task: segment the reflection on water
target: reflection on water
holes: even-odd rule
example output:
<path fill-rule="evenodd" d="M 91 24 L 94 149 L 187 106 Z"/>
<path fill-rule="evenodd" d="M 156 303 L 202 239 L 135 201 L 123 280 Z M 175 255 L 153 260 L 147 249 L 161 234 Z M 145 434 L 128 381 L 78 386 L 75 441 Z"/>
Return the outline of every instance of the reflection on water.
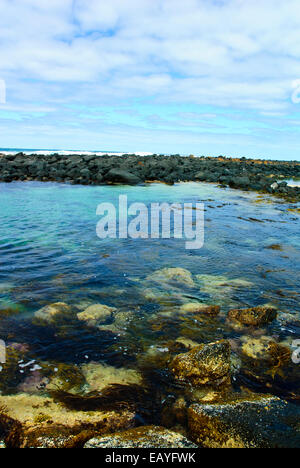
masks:
<path fill-rule="evenodd" d="M 103 382 L 139 383 L 147 368 L 147 376 L 170 393 L 166 366 L 172 356 L 185 351 L 195 343 L 206 343 L 225 338 L 230 339 L 238 364 L 236 384 L 289 396 L 295 392 L 295 366 L 284 373 L 265 375 L 265 368 L 249 372 L 249 356 L 245 352 L 249 338 L 258 340 L 265 335 L 288 348 L 299 333 L 299 294 L 300 272 L 299 235 L 299 207 L 272 200 L 266 196 L 217 188 L 212 185 L 191 183 L 172 186 L 157 184 L 141 187 L 108 187 L 72 186 L 37 182 L 0 184 L 1 211 L 0 216 L 0 337 L 8 345 L 8 359 L 0 374 L 0 391 L 4 394 L 19 392 L 38 393 L 60 385 L 74 392 L 94 391 L 103 387 Z M 148 204 L 152 202 L 205 202 L 205 246 L 200 250 L 187 251 L 183 240 L 175 239 L 166 240 L 98 239 L 96 235 L 96 206 L 106 200 L 117 205 L 119 194 L 127 194 L 129 203 L 138 201 Z M 270 303 L 278 309 L 278 319 L 269 326 L 258 331 L 237 329 L 225 318 L 230 308 L 257 306 Z M 185 304 L 197 302 L 221 306 L 221 315 L 201 317 L 185 312 Z M 42 309 L 54 303 L 63 303 L 56 309 Z M 156 271 L 178 268 L 176 276 L 170 270 Z"/>

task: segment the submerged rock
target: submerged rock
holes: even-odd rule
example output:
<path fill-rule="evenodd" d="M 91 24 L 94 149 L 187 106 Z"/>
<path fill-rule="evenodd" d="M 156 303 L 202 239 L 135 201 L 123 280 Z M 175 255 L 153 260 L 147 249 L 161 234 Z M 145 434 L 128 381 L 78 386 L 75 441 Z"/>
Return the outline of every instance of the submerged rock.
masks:
<path fill-rule="evenodd" d="M 256 307 L 245 309 L 234 309 L 229 311 L 228 316 L 230 320 L 235 321 L 243 325 L 252 326 L 257 326 L 257 327 L 266 325 L 270 323 L 277 318 L 277 311 L 274 307 L 263 306 L 261 307 Z"/>
<path fill-rule="evenodd" d="M 86 381 L 87 389 L 86 387 L 87 392 L 91 392 L 95 391 L 99 392 L 106 387 L 113 384 L 120 384 L 124 385 L 135 384 L 140 385 L 142 382 L 142 376 L 136 371 L 132 369 L 122 368 L 118 368 L 100 363 L 92 362 L 82 366 L 81 371 Z"/>
<path fill-rule="evenodd" d="M 248 357 L 255 360 L 260 361 L 264 361 L 272 366 L 278 365 L 282 365 L 290 361 L 292 352 L 287 346 L 277 343 L 270 337 L 266 336 L 259 337 L 261 338 L 243 337 L 242 340 L 242 352 Z"/>
<path fill-rule="evenodd" d="M 300 413 L 299 407 L 272 396 L 250 395 L 246 397 L 218 404 L 193 404 L 188 411 L 188 419 L 189 433 L 192 440 L 206 448 L 298 448 L 300 443 L 299 419 Z"/>
<path fill-rule="evenodd" d="M 90 440 L 85 444 L 84 448 L 172 448 L 176 449 L 185 448 L 199 448 L 199 447 L 180 434 L 166 429 L 162 427 L 152 426 L 145 426 L 122 432 L 100 437 L 94 438 Z"/>
<path fill-rule="evenodd" d="M 206 304 L 191 302 L 192 303 L 187 303 L 183 305 L 180 309 L 181 314 L 182 313 L 191 313 L 195 314 L 199 313 L 202 314 L 202 313 L 206 315 L 215 317 L 215 316 L 219 315 L 221 309 L 220 306 L 206 305 Z"/>
<path fill-rule="evenodd" d="M 219 300 L 223 305 L 225 296 L 230 297 L 236 294 L 236 292 L 240 290 L 249 289 L 253 287 L 253 283 L 246 280 L 240 279 L 233 279 L 223 275 L 197 274 L 196 279 L 200 287 L 201 292 L 208 294 L 215 300 Z"/>
<path fill-rule="evenodd" d="M 108 307 L 110 306 L 100 304 L 96 304 L 89 307 L 84 311 L 77 314 L 78 320 L 85 322 L 88 327 L 96 327 L 105 323 L 112 318 L 113 314 L 117 309 L 113 307 Z"/>
<path fill-rule="evenodd" d="M 230 342 L 223 340 L 214 343 L 202 344 L 185 353 L 177 355 L 170 364 L 170 368 L 176 378 L 187 383 L 189 383 L 195 387 L 208 384 L 219 385 L 229 382 L 230 378 L 231 364 L 231 353 Z"/>
<path fill-rule="evenodd" d="M 19 394 L 17 395 L 4 397 L 0 395 L 0 428 L 5 438 L 6 445 L 10 448 L 28 448 L 32 447 L 55 448 L 63 447 L 75 436 L 79 434 L 84 430 L 90 430 L 97 434 L 98 431 L 105 432 L 116 431 L 133 427 L 135 414 L 126 410 L 116 413 L 113 411 L 108 412 L 96 411 L 89 412 L 83 411 L 70 410 L 57 403 L 51 397 L 36 396 L 25 394 Z"/>
<path fill-rule="evenodd" d="M 171 282 L 180 285 L 186 286 L 192 288 L 195 286 L 194 280 L 193 280 L 191 272 L 183 268 L 165 268 L 156 271 L 147 277 L 147 280 L 155 282 L 160 284 L 162 283 Z"/>
<path fill-rule="evenodd" d="M 58 321 L 66 319 L 69 317 L 73 317 L 74 315 L 72 307 L 64 303 L 58 302 L 44 307 L 36 312 L 35 311 L 34 317 L 40 322 L 44 322 L 49 324 L 53 324 Z"/>

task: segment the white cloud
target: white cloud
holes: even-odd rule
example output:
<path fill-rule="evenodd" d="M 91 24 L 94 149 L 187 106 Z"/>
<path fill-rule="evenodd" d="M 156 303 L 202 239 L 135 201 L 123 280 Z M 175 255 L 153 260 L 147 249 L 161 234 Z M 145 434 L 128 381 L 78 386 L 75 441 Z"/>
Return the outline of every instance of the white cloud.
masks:
<path fill-rule="evenodd" d="M 135 90 L 138 98 L 142 93 L 159 95 L 166 100 L 177 99 L 206 104 L 239 106 L 269 110 L 286 106 L 291 89 L 291 81 L 300 77 L 300 12 L 298 0 L 261 0 L 229 0 L 225 2 L 202 0 L 125 0 L 63 0 L 14 0 L 0 0 L 0 73 L 9 77 L 13 74 L 23 78 L 59 83 L 72 82 L 94 82 L 98 88 L 115 97 L 133 97 Z"/>

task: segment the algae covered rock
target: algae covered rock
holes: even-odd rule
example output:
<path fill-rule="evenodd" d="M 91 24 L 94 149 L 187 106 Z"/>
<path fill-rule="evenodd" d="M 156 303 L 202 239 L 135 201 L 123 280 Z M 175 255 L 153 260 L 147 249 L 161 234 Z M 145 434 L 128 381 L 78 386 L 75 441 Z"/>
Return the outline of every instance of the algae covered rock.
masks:
<path fill-rule="evenodd" d="M 78 313 L 77 316 L 78 320 L 85 322 L 89 327 L 96 327 L 105 323 L 112 318 L 112 314 L 116 311 L 116 308 L 101 304 L 96 304 L 89 307 L 82 312 Z"/>
<path fill-rule="evenodd" d="M 179 285 L 188 287 L 193 288 L 195 285 L 191 272 L 183 268 L 176 267 L 178 268 L 165 268 L 156 271 L 147 277 L 147 281 L 152 281 L 158 283 L 173 283 Z"/>
<path fill-rule="evenodd" d="M 40 322 L 44 322 L 49 324 L 53 324 L 58 321 L 67 319 L 74 316 L 72 307 L 62 302 L 58 302 L 50 305 L 48 305 L 35 312 L 34 317 Z"/>
<path fill-rule="evenodd" d="M 286 363 L 290 361 L 292 352 L 287 346 L 277 343 L 270 337 L 266 336 L 259 337 L 261 338 L 245 337 L 242 338 L 242 350 L 243 354 L 250 358 L 254 360 L 260 361 L 264 361 L 272 365 L 277 365 Z"/>
<path fill-rule="evenodd" d="M 228 314 L 228 318 L 233 321 L 240 323 L 242 325 L 251 326 L 255 326 L 257 327 L 266 325 L 274 321 L 277 317 L 277 312 L 275 308 L 266 306 L 256 307 L 245 309 L 236 309 L 230 310 Z"/>
<path fill-rule="evenodd" d="M 154 426 L 145 426 L 122 432 L 91 439 L 85 444 L 84 448 L 177 448 L 175 449 L 184 448 L 199 448 L 198 446 L 179 433 L 173 432 L 162 427 Z"/>
<path fill-rule="evenodd" d="M 177 355 L 170 364 L 170 368 L 176 379 L 189 383 L 195 387 L 208 384 L 220 385 L 220 384 L 228 382 L 230 379 L 231 363 L 231 349 L 230 344 L 227 340 L 222 340 L 214 343 L 202 344 L 185 353 Z"/>
<path fill-rule="evenodd" d="M 61 447 L 73 437 L 87 430 L 98 432 L 108 432 L 131 428 L 134 424 L 135 413 L 127 410 L 116 413 L 113 411 L 83 411 L 71 410 L 66 408 L 49 397 L 24 394 L 19 394 L 12 396 L 0 396 L 0 425 L 1 431 L 5 436 L 5 441 L 8 447 L 20 448 L 39 447 Z"/>
<path fill-rule="evenodd" d="M 224 403 L 212 404 L 193 404 L 188 411 L 188 418 L 189 434 L 192 440 L 206 448 L 298 448 L 300 443 L 299 421 L 300 411 L 299 407 L 272 396 L 258 395 L 249 395 L 245 397 Z"/>

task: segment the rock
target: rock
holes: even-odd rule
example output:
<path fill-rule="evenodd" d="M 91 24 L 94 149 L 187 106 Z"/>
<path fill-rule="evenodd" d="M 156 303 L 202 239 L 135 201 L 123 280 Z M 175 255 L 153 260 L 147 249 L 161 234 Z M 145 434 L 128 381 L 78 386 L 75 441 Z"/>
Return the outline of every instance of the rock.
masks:
<path fill-rule="evenodd" d="M 180 307 L 180 312 L 185 313 L 202 313 L 206 315 L 215 317 L 215 316 L 219 315 L 221 309 L 220 306 L 206 305 L 207 304 L 197 303 L 187 303 Z"/>
<path fill-rule="evenodd" d="M 282 251 L 283 249 L 281 245 L 279 244 L 273 244 L 265 248 L 272 250 L 278 251 Z"/>
<path fill-rule="evenodd" d="M 266 325 L 270 323 L 277 318 L 277 313 L 276 309 L 271 307 L 265 306 L 255 307 L 247 309 L 234 309 L 229 311 L 228 316 L 229 320 L 235 321 L 243 325 L 250 326 L 255 326 L 257 327 Z"/>
<path fill-rule="evenodd" d="M 127 171 L 120 169 L 110 169 L 104 178 L 106 181 L 131 185 L 136 185 L 142 182 L 141 181 L 136 175 L 135 175 Z"/>
<path fill-rule="evenodd" d="M 35 318 L 40 321 L 45 322 L 51 324 L 55 323 L 57 321 L 67 319 L 73 316 L 73 309 L 68 305 L 64 303 L 59 302 L 46 306 L 34 313 Z"/>
<path fill-rule="evenodd" d="M 195 442 L 206 448 L 298 448 L 300 443 L 299 419 L 300 413 L 299 407 L 272 396 L 258 395 L 253 394 L 224 403 L 212 404 L 193 404 L 188 411 L 188 425 L 190 438 Z"/>
<path fill-rule="evenodd" d="M 166 429 L 162 427 L 152 426 L 144 426 L 141 427 L 122 432 L 100 437 L 94 438 L 90 440 L 85 444 L 84 448 L 172 448 L 176 449 L 185 448 L 199 448 L 198 446 L 190 441 L 180 434 Z"/>
<path fill-rule="evenodd" d="M 67 409 L 49 397 L 23 394 L 9 396 L 0 396 L 0 428 L 5 435 L 5 441 L 8 448 L 28 448 L 33 447 L 56 448 L 63 447 L 74 436 L 78 435 L 84 430 L 98 431 L 105 432 L 116 431 L 133 427 L 135 414 L 129 411 L 122 411 L 121 413 L 96 411 L 89 412 L 72 410 Z"/>
<path fill-rule="evenodd" d="M 252 359 L 259 361 L 264 361 L 271 366 L 283 365 L 291 360 L 291 356 L 292 352 L 287 346 L 276 343 L 271 337 L 263 336 L 259 338 L 246 337 L 242 337 L 242 352 L 247 356 Z"/>
<path fill-rule="evenodd" d="M 91 362 L 91 363 L 82 365 L 81 371 L 86 381 L 86 391 L 91 392 L 95 391 L 99 392 L 109 385 L 114 384 L 128 385 L 133 384 L 142 385 L 142 376 L 137 371 L 133 369 L 121 368 L 117 368 L 101 363 Z"/>
<path fill-rule="evenodd" d="M 231 363 L 231 350 L 229 342 L 224 340 L 213 343 L 202 344 L 185 353 L 177 355 L 170 364 L 170 369 L 178 380 L 189 383 L 195 387 L 208 384 L 218 386 L 225 383 L 228 383 L 230 379 Z"/>
<path fill-rule="evenodd" d="M 77 319 L 84 322 L 90 327 L 96 327 L 105 323 L 112 318 L 112 314 L 118 309 L 101 304 L 97 304 L 89 307 L 82 312 L 77 314 Z"/>
<path fill-rule="evenodd" d="M 199 283 L 201 292 L 206 293 L 212 296 L 214 300 L 218 299 L 220 301 L 224 302 L 224 296 L 228 296 L 235 295 L 237 290 L 250 289 L 254 284 L 246 280 L 240 279 L 231 279 L 226 276 L 222 275 L 217 276 L 213 275 L 197 274 L 196 279 Z"/>
<path fill-rule="evenodd" d="M 192 275 L 188 270 L 181 268 L 163 268 L 165 269 L 158 270 L 153 273 L 147 277 L 147 280 L 155 282 L 162 284 L 161 283 L 171 282 L 179 285 L 183 285 L 191 288 L 195 286 Z"/>

